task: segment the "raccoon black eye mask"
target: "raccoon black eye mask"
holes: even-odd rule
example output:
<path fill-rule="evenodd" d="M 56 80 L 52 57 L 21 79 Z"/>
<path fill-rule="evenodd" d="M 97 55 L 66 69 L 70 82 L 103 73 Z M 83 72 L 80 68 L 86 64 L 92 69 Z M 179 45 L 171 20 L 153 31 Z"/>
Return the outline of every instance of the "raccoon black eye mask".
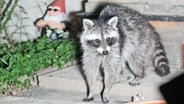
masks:
<path fill-rule="evenodd" d="M 92 46 L 96 48 L 98 48 L 100 45 L 100 40 L 98 39 L 94 39 L 96 40 L 88 40 L 87 43 Z"/>
<path fill-rule="evenodd" d="M 110 38 L 109 36 L 106 40 L 109 46 L 110 46 L 116 43 L 118 39 L 114 37 Z"/>
<path fill-rule="evenodd" d="M 96 48 L 98 48 L 100 46 L 100 42 L 102 42 L 98 39 L 94 39 L 96 40 L 88 40 L 87 43 L 92 46 Z M 111 37 L 113 38 L 109 37 L 106 39 L 107 44 L 110 46 L 116 43 L 117 42 L 117 38 Z"/>

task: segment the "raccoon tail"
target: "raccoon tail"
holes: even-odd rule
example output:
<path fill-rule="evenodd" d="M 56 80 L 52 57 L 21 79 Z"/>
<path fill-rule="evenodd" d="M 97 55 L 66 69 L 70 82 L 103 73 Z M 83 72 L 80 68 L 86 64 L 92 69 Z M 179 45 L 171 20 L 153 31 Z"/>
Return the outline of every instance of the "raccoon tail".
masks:
<path fill-rule="evenodd" d="M 156 40 L 156 46 L 154 50 L 153 59 L 154 64 L 156 69 L 156 73 L 161 76 L 164 76 L 170 73 L 170 69 L 168 60 L 166 54 L 165 49 L 164 51 L 164 47 L 160 40 L 159 36 L 157 35 L 158 36 Z"/>

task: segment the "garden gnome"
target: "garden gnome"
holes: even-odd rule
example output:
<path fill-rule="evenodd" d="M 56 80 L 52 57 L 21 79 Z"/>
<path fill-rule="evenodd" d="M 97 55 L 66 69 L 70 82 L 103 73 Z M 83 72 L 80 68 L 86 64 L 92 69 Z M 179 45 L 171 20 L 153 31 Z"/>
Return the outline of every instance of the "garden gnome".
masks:
<path fill-rule="evenodd" d="M 69 36 L 69 32 L 65 31 L 66 29 L 66 25 L 67 23 L 66 18 L 65 1 L 66 0 L 55 0 L 52 4 L 48 6 L 45 16 L 41 19 L 40 19 L 37 21 L 36 21 L 35 25 L 38 27 L 42 28 L 46 28 L 46 33 L 47 37 L 51 39 L 51 40 L 55 40 L 63 38 L 67 38 Z"/>

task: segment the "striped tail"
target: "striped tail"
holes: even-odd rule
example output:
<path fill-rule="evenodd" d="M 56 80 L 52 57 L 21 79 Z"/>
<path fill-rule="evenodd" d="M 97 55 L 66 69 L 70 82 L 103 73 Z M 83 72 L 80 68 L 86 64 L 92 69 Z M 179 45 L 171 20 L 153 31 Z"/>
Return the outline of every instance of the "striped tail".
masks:
<path fill-rule="evenodd" d="M 166 54 L 165 49 L 164 51 L 164 47 L 160 40 L 161 39 L 157 39 L 156 41 L 156 45 L 153 57 L 154 64 L 156 69 L 156 73 L 161 76 L 164 76 L 170 73 L 170 69 L 168 60 Z"/>

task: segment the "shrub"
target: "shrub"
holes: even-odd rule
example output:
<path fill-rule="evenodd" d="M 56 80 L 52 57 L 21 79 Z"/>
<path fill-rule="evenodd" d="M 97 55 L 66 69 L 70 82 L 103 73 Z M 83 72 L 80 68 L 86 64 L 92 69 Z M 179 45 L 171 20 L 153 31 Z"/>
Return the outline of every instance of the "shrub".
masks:
<path fill-rule="evenodd" d="M 43 68 L 50 66 L 62 68 L 66 62 L 73 60 L 76 56 L 76 46 L 77 46 L 75 41 L 71 39 L 60 40 L 56 41 L 51 41 L 45 37 L 40 37 L 40 38 L 33 41 L 34 42 L 30 41 L 25 42 L 17 43 L 11 45 L 3 44 L 0 47 L 0 92 L 3 94 L 9 94 L 16 89 L 22 89 L 30 86 L 30 80 L 34 80 L 34 76 L 35 72 Z"/>

